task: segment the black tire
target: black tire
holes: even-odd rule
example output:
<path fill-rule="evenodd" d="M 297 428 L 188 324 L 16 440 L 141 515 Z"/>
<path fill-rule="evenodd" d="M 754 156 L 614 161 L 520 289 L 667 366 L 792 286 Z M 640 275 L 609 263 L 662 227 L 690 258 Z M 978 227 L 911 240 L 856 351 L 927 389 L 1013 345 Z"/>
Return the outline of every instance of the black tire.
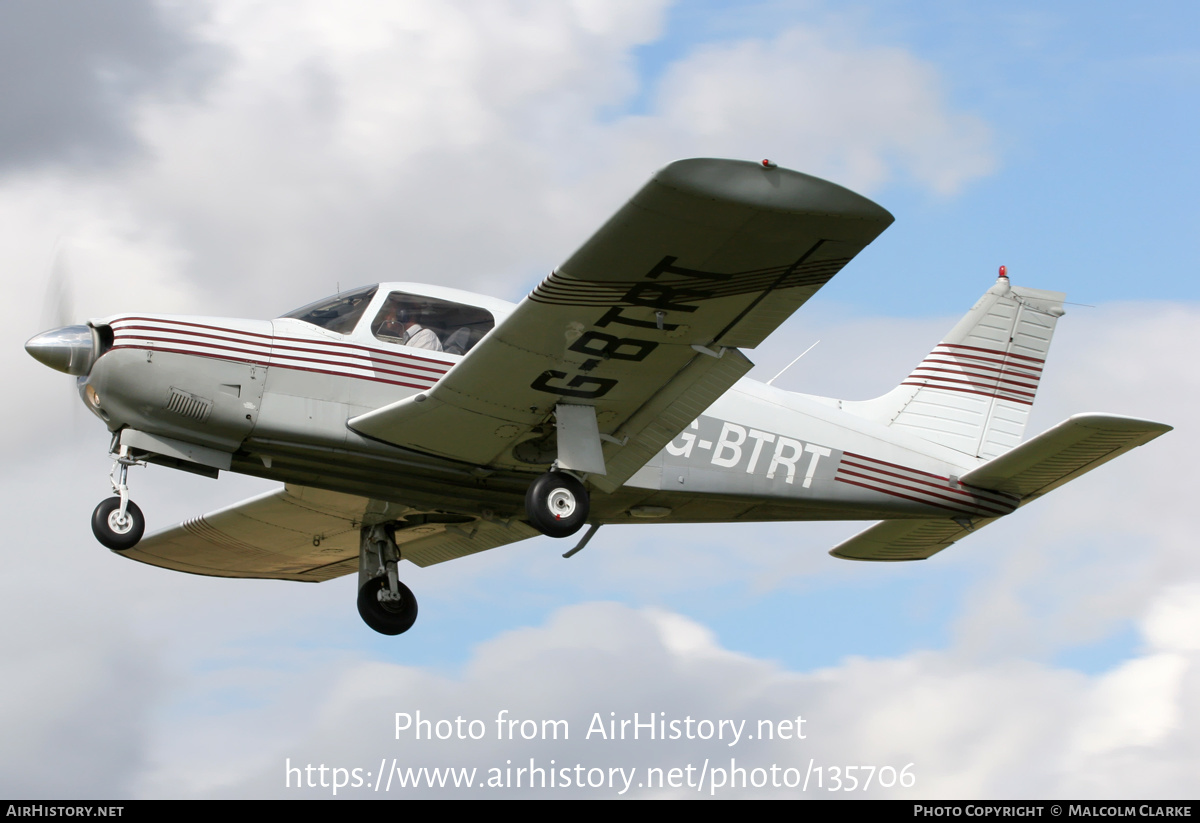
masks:
<path fill-rule="evenodd" d="M 531 484 L 526 495 L 526 514 L 531 524 L 545 535 L 558 538 L 570 536 L 577 532 L 587 520 L 590 504 L 588 492 L 582 483 L 571 475 L 552 471 L 543 475 Z"/>
<path fill-rule="evenodd" d="M 372 629 L 384 635 L 399 635 L 411 628 L 417 618 L 418 608 L 416 599 L 410 589 L 401 582 L 397 584 L 402 599 L 399 604 L 385 603 L 378 599 L 379 592 L 387 587 L 387 577 L 377 577 L 370 580 L 360 588 L 357 601 L 358 610 L 365 623 Z"/>
<path fill-rule="evenodd" d="M 115 496 L 104 500 L 94 509 L 91 522 L 93 532 L 97 540 L 108 548 L 115 551 L 126 551 L 137 545 L 145 532 L 145 519 L 138 506 L 131 501 L 127 505 L 125 523 L 119 523 L 117 517 L 120 507 L 120 498 Z"/>

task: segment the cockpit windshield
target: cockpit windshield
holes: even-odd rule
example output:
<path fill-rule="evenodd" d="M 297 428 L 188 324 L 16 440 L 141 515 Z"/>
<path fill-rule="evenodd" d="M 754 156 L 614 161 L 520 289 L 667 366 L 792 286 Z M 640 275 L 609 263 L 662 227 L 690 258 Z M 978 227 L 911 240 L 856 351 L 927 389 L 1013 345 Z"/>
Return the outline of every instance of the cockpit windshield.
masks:
<path fill-rule="evenodd" d="M 333 297 L 325 298 L 283 315 L 283 317 L 294 318 L 342 334 L 350 334 L 365 311 L 378 288 L 377 284 Z"/>

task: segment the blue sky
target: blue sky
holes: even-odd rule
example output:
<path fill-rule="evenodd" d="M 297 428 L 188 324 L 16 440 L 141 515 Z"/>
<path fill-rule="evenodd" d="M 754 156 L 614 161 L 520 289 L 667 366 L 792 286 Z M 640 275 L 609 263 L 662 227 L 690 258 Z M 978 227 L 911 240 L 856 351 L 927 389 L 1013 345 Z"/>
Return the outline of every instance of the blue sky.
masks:
<path fill-rule="evenodd" d="M 945 99 L 953 108 L 979 116 L 988 126 L 997 169 L 948 198 L 938 196 L 902 177 L 871 192 L 899 218 L 895 227 L 870 251 L 879 261 L 855 277 L 832 283 L 827 295 L 880 313 L 907 314 L 920 310 L 894 294 L 877 301 L 862 284 L 896 271 L 911 277 L 917 259 L 926 273 L 965 278 L 1005 262 L 1015 274 L 1041 278 L 1087 303 L 1123 299 L 1196 299 L 1197 251 L 1186 239 L 1200 215 L 1193 197 L 1200 173 L 1193 161 L 1197 114 L 1194 104 L 1200 64 L 1195 47 L 1196 10 L 1186 4 L 997 4 L 967 7 L 952 3 L 878 3 L 825 7 L 820 4 L 754 4 L 682 3 L 668 12 L 664 39 L 636 50 L 645 83 L 635 107 L 654 99 L 654 83 L 675 59 L 702 44 L 726 43 L 730 35 L 763 38 L 793 23 L 826 22 L 860 44 L 908 50 L 935 67 Z M 922 299 L 925 310 L 953 312 L 970 289 L 959 295 L 942 291 Z"/>
<path fill-rule="evenodd" d="M 364 767 L 395 756 L 412 765 L 492 768 L 510 758 L 648 768 L 736 756 L 752 763 L 916 764 L 918 785 L 866 793 L 902 797 L 1195 797 L 1200 569 L 1192 546 L 1194 433 L 1197 267 L 1198 12 L 1190 4 L 718 3 L 549 3 L 241 4 L 216 0 L 181 8 L 124 0 L 98 20 L 3 6 L 0 100 L 12 114 L 0 141 L 0 268 L 17 298 L 3 365 L 22 398 L 4 411 L 15 442 L 7 489 L 18 517 L 0 600 L 8 631 L 0 636 L 0 786 L 6 794 L 45 797 L 328 797 L 330 790 L 286 788 L 285 761 Z M 1163 419 L 1177 430 L 921 564 L 847 564 L 825 554 L 864 523 L 607 527 L 576 558 L 547 537 L 405 574 L 421 604 L 418 625 L 402 638 L 380 638 L 358 621 L 352 578 L 316 586 L 175 576 L 114 558 L 92 541 L 87 516 L 107 490 L 106 433 L 78 409 L 66 380 L 33 362 L 19 348 L 36 331 L 52 258 L 69 271 L 79 318 L 130 310 L 268 317 L 354 284 L 393 279 L 441 283 L 517 300 L 582 241 L 658 167 L 682 156 L 764 157 L 860 190 L 890 210 L 897 222 L 750 357 L 764 381 L 817 339 L 822 342 L 778 383 L 786 389 L 858 399 L 892 388 L 1007 266 L 1015 283 L 1068 292 L 1067 306 L 1028 433 L 1085 410 Z M 713 718 L 810 718 L 812 738 L 802 743 L 571 743 L 396 740 L 394 712 L 492 719 L 501 708 L 539 718 L 566 717 L 581 735 L 594 713 L 659 711 Z M 272 487 L 250 478 L 204 479 L 152 467 L 134 472 L 134 495 L 156 529 Z M 799 796 L 797 790 L 745 789 L 746 797 Z"/>

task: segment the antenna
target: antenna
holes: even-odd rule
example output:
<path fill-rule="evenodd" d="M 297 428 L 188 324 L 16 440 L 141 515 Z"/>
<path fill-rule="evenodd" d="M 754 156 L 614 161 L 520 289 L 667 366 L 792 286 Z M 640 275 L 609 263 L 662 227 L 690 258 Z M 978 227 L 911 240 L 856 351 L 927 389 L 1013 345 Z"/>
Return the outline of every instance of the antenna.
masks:
<path fill-rule="evenodd" d="M 770 380 L 765 385 L 770 385 L 797 362 L 817 345 L 820 341 L 820 339 L 811 345 L 803 352 L 794 359 Z"/>

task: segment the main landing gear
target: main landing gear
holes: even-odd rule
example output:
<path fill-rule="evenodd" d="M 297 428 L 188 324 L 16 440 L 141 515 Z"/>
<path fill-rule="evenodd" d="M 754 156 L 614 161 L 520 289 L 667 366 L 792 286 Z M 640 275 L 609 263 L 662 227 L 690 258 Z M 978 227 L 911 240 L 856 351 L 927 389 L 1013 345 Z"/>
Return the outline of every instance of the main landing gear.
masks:
<path fill-rule="evenodd" d="M 572 475 L 562 471 L 551 470 L 541 476 L 531 484 L 526 494 L 526 514 L 531 524 L 545 535 L 558 538 L 567 537 L 578 531 L 586 521 L 589 513 L 589 495 L 583 483 Z"/>
<path fill-rule="evenodd" d="M 396 569 L 401 556 L 392 532 L 385 525 L 363 526 L 360 532 L 359 590 L 357 604 L 360 616 L 371 629 L 386 635 L 399 635 L 411 628 L 417 617 L 418 607 L 415 597 L 409 588 L 399 581 Z"/>
<path fill-rule="evenodd" d="M 130 500 L 127 482 L 128 467 L 140 463 L 129 456 L 129 447 L 122 446 L 115 460 L 110 479 L 116 496 L 103 500 L 93 512 L 91 524 L 94 535 L 101 544 L 114 551 L 125 551 L 134 547 L 142 538 L 145 528 L 145 518 L 137 505 Z"/>

